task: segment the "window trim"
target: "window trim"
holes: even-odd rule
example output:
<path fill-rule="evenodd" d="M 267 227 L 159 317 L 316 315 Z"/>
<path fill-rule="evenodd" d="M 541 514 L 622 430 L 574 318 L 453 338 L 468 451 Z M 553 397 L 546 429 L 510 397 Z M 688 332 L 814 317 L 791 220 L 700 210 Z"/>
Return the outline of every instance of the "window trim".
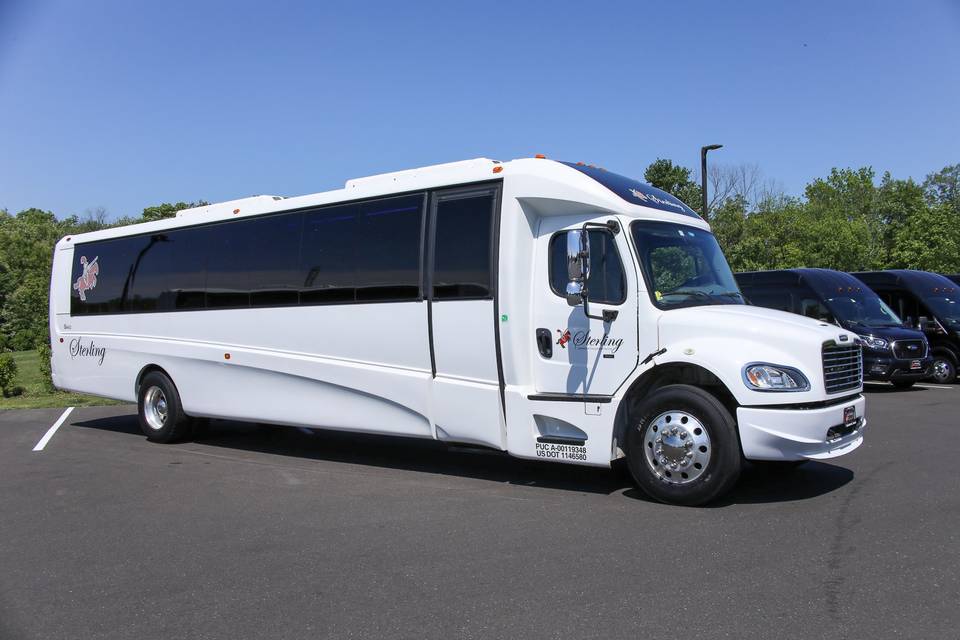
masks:
<path fill-rule="evenodd" d="M 615 236 L 609 229 L 595 228 L 589 228 L 587 233 L 594 232 L 608 234 L 613 240 L 613 245 L 618 261 L 622 280 L 624 284 L 624 294 L 622 298 L 619 302 L 608 302 L 590 299 L 590 303 L 615 306 L 620 306 L 626 303 L 629 296 L 629 284 L 626 275 L 625 265 Z M 552 255 L 551 250 L 552 244 L 557 236 L 577 229 L 565 229 L 556 231 L 552 233 L 547 244 L 547 278 L 548 286 L 553 293 L 558 297 L 566 299 L 565 292 L 561 292 L 554 288 L 551 276 L 551 269 L 550 260 Z"/>
<path fill-rule="evenodd" d="M 499 231 L 501 212 L 501 192 L 500 181 L 461 186 L 447 187 L 430 190 L 425 244 L 426 248 L 424 259 L 423 294 L 425 299 L 432 303 L 438 303 L 461 301 L 496 300 L 498 291 L 497 287 L 499 246 Z M 469 199 L 489 195 L 491 199 L 491 219 L 489 243 L 489 286 L 487 295 L 444 297 L 434 297 L 434 282 L 436 250 L 436 229 L 438 217 L 437 213 L 440 203 L 446 200 Z"/>

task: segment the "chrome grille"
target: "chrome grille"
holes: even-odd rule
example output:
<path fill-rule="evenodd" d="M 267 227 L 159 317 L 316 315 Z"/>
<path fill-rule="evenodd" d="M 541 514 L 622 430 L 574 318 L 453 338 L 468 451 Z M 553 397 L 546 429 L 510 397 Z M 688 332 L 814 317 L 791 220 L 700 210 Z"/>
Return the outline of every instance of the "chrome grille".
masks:
<path fill-rule="evenodd" d="M 915 359 L 925 357 L 926 353 L 926 349 L 923 340 L 900 340 L 893 343 L 893 353 L 896 358 L 905 359 Z"/>
<path fill-rule="evenodd" d="M 862 384 L 862 353 L 860 345 L 840 345 L 832 343 L 825 343 L 822 349 L 822 360 L 825 385 L 827 393 L 834 393 L 859 388 Z"/>

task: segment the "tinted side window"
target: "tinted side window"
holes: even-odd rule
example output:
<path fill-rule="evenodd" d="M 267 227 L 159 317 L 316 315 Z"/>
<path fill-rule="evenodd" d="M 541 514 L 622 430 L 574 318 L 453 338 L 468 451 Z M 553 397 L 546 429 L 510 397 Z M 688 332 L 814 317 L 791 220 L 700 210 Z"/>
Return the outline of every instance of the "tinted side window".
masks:
<path fill-rule="evenodd" d="M 493 247 L 495 192 L 487 189 L 483 192 L 446 197 L 441 195 L 436 207 L 432 282 L 433 298 L 437 300 L 487 298 L 491 296 L 491 270 Z"/>
<path fill-rule="evenodd" d="M 123 295 L 130 269 L 142 243 L 141 238 L 121 238 L 113 240 L 79 244 L 74 248 L 71 291 L 71 313 L 75 315 L 98 313 L 120 313 L 123 309 Z"/>
<path fill-rule="evenodd" d="M 618 254 L 614 237 L 610 232 L 600 229 L 588 230 L 590 242 L 590 275 L 587 281 L 588 295 L 591 302 L 614 304 L 622 304 L 626 298 L 626 283 L 622 263 Z M 549 267 L 551 287 L 557 295 L 564 296 L 567 282 L 566 241 L 566 233 L 558 233 L 553 236 L 550 243 L 550 263 Z"/>
<path fill-rule="evenodd" d="M 136 312 L 165 311 L 180 309 L 201 308 L 204 304 L 205 278 L 205 250 L 201 237 L 206 233 L 204 229 L 198 228 L 158 233 L 136 238 L 140 246 L 132 265 L 125 310 Z"/>
<path fill-rule="evenodd" d="M 418 194 L 363 203 L 334 206 L 304 213 L 303 236 L 299 266 L 300 304 L 316 304 L 373 301 L 400 301 L 420 299 L 420 251 L 424 195 Z"/>
<path fill-rule="evenodd" d="M 752 305 L 789 312 L 793 312 L 791 296 L 787 291 L 756 290 L 747 288 L 743 290 L 749 301 Z"/>
<path fill-rule="evenodd" d="M 205 228 L 209 235 L 207 245 L 206 306 L 210 308 L 287 305 L 298 303 L 298 291 L 296 286 L 302 214 L 283 214 L 215 225 Z"/>

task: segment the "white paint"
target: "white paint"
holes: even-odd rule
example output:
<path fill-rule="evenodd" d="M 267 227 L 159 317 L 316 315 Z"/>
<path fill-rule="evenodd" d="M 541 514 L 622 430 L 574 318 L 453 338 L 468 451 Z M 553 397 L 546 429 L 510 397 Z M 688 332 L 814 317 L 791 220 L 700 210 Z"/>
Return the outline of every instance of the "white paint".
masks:
<path fill-rule="evenodd" d="M 935 389 L 952 390 L 955 388 L 951 386 L 944 386 L 928 384 L 917 384 L 913 386 L 924 388 Z"/>
<path fill-rule="evenodd" d="M 68 407 L 60 416 L 56 422 L 50 427 L 33 449 L 33 452 L 42 451 L 53 436 L 66 420 L 74 409 L 74 407 Z"/>
<path fill-rule="evenodd" d="M 706 221 L 629 202 L 583 173 L 550 160 L 522 159 L 503 163 L 478 159 L 347 181 L 344 189 L 278 200 L 266 196 L 202 207 L 169 219 L 93 232 L 61 240 L 55 251 L 50 301 L 54 380 L 57 387 L 130 401 L 136 400 L 135 379 L 145 365 L 158 365 L 171 374 L 187 414 L 204 417 L 234 419 L 301 427 L 402 435 L 487 445 L 519 457 L 536 459 L 537 420 L 560 420 L 585 434 L 586 458 L 564 462 L 606 467 L 623 452 L 613 433 L 620 404 L 637 378 L 672 363 L 698 366 L 712 373 L 741 407 L 738 414 L 745 455 L 765 459 L 826 458 L 852 451 L 862 437 L 859 433 L 840 444 L 826 442 L 826 429 L 842 422 L 842 407 L 856 404 L 859 416 L 865 414 L 863 397 L 823 409 L 799 409 L 789 405 L 828 403 L 862 389 L 826 394 L 821 358 L 823 342 L 855 339 L 855 334 L 804 317 L 762 308 L 727 305 L 660 310 L 651 300 L 629 229 L 634 220 L 657 220 L 709 231 Z M 436 376 L 431 369 L 430 320 L 426 301 L 71 317 L 70 312 L 71 271 L 75 244 L 341 202 L 501 179 L 496 300 L 435 302 L 432 311 Z M 550 289 L 547 265 L 550 236 L 557 231 L 616 219 L 623 230 L 614 237 L 628 285 L 623 304 L 592 304 L 594 314 L 606 308 L 620 313 L 613 323 L 585 319 L 582 307 L 571 307 Z M 810 390 L 793 393 L 764 393 L 746 388 L 741 376 L 742 367 L 751 362 L 768 362 L 800 369 L 810 381 Z M 582 347 L 553 345 L 553 359 L 541 357 L 535 338 L 537 328 L 548 328 L 554 341 L 565 329 L 584 331 Z M 611 401 L 598 406 L 529 398 L 534 393 L 575 393 L 605 394 Z M 106 349 L 102 362 L 70 348 L 76 342 Z M 504 389 L 500 390 L 496 348 L 499 339 Z M 641 366 L 639 361 L 662 349 L 661 355 Z"/>

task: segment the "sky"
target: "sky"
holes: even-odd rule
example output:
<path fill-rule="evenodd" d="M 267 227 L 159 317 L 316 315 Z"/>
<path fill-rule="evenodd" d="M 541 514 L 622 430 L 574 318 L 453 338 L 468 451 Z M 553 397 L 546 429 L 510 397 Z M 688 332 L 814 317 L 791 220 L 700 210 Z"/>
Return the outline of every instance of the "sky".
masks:
<path fill-rule="evenodd" d="M 695 168 L 702 144 L 724 144 L 709 156 L 717 164 L 755 164 L 789 194 L 802 195 L 805 184 L 837 167 L 873 166 L 877 172 L 918 179 L 960 159 L 960 0 L 781 2 L 760 1 L 494 2 L 445 0 L 438 2 L 256 2 L 49 0 L 0 0 L 0 207 L 15 212 L 32 206 L 53 211 L 60 217 L 104 208 L 110 218 L 139 214 L 144 207 L 171 201 L 220 201 L 257 194 L 296 195 L 338 188 L 349 178 L 475 157 L 505 160 L 542 153 L 552 158 L 593 163 L 638 178 L 649 163 L 661 157 Z"/>

